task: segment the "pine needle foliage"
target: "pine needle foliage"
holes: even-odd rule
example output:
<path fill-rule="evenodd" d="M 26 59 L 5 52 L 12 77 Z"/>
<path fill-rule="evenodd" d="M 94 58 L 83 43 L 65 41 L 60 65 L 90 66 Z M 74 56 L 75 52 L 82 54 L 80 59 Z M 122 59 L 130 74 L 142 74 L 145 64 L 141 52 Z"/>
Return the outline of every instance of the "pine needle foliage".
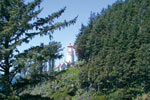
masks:
<path fill-rule="evenodd" d="M 47 17 L 43 18 L 38 17 L 42 10 L 40 7 L 42 0 L 33 0 L 32 2 L 26 3 L 22 0 L 0 0 L 0 70 L 1 74 L 0 79 L 0 94 L 5 100 L 18 95 L 19 87 L 25 87 L 23 86 L 28 85 L 31 83 L 38 83 L 38 78 L 32 77 L 28 78 L 24 77 L 18 78 L 18 80 L 20 79 L 22 80 L 15 83 L 12 82 L 16 75 L 21 74 L 23 70 L 28 69 L 29 74 L 30 73 L 32 72 L 30 68 L 27 68 L 27 65 L 35 66 L 39 65 L 44 66 L 40 63 L 47 60 L 48 59 L 52 59 L 60 58 L 60 56 L 58 53 L 60 45 L 59 43 L 55 43 L 45 46 L 39 46 L 33 47 L 21 53 L 20 52 L 17 47 L 22 45 L 24 43 L 29 43 L 31 39 L 33 39 L 37 36 L 41 36 L 48 35 L 51 39 L 52 35 L 52 34 L 55 30 L 59 29 L 59 30 L 65 27 L 75 23 L 76 19 L 75 17 L 73 20 L 68 21 L 64 20 L 63 22 L 55 22 L 55 20 L 61 16 L 64 12 L 66 8 L 61 9 L 57 12 L 48 15 Z M 39 77 L 37 72 L 34 76 Z M 24 81 L 28 79 L 28 82 Z M 50 56 L 52 57 L 48 57 L 48 55 Z M 54 45 L 56 46 L 51 46 Z M 48 50 L 51 49 L 50 51 Z M 43 54 L 46 53 L 48 54 Z"/>
<path fill-rule="evenodd" d="M 119 89 L 124 89 L 127 94 L 130 95 L 128 99 L 131 99 L 131 97 L 144 92 L 150 91 L 150 61 L 149 63 L 150 57 L 150 28 L 149 30 L 150 22 L 150 0 L 118 0 L 116 3 L 106 9 L 104 9 L 101 13 L 97 15 L 96 19 L 92 17 L 92 20 L 87 26 L 81 27 L 81 31 L 77 37 L 75 44 L 76 50 L 80 61 L 85 60 L 89 63 L 84 66 L 79 74 L 79 78 L 80 82 L 82 88 L 92 87 L 99 91 L 107 94 L 108 93 L 115 91 Z"/>

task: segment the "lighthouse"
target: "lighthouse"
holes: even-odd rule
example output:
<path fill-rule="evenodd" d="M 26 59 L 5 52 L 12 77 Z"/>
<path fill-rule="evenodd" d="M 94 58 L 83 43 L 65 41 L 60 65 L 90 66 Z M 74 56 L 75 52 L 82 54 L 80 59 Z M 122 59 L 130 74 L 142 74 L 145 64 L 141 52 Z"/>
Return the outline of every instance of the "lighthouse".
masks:
<path fill-rule="evenodd" d="M 74 48 L 71 43 L 67 46 L 66 60 L 62 63 L 60 64 L 56 67 L 55 66 L 55 71 L 60 71 L 68 69 L 68 68 L 72 66 L 69 65 L 74 65 Z"/>
<path fill-rule="evenodd" d="M 71 43 L 67 46 L 67 53 L 66 58 L 66 62 L 70 64 L 74 64 L 74 49 Z"/>

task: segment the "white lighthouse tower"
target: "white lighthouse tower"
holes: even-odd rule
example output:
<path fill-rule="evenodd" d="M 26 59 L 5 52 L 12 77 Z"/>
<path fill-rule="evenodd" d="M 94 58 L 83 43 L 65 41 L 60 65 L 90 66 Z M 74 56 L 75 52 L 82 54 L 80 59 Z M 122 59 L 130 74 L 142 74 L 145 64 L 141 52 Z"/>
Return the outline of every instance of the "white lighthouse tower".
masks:
<path fill-rule="evenodd" d="M 74 65 L 74 48 L 71 44 L 71 42 L 67 47 L 67 52 L 66 59 L 63 63 L 59 64 L 56 68 L 55 66 L 55 71 L 60 71 L 68 69 L 68 68 L 72 66 L 69 65 Z"/>
<path fill-rule="evenodd" d="M 71 46 L 71 42 L 67 47 L 67 53 L 66 58 L 66 62 L 70 64 L 74 64 L 74 49 L 72 45 Z"/>

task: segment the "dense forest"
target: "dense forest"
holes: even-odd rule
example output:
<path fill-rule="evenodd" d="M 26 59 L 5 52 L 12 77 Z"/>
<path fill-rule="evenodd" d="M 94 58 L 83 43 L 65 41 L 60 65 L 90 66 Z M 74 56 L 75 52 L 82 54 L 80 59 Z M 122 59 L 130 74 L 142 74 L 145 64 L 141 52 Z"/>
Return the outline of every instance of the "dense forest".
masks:
<path fill-rule="evenodd" d="M 79 80 L 81 88 L 93 88 L 97 91 L 99 91 L 107 95 L 116 91 L 124 93 L 122 99 L 130 99 L 137 96 L 150 90 L 150 61 L 149 63 L 150 57 L 150 27 L 149 29 L 150 23 L 149 19 L 150 17 L 150 0 L 126 0 L 124 1 L 118 1 L 114 4 L 106 9 L 103 9 L 101 13 L 95 14 L 91 14 L 90 20 L 87 26 L 82 25 L 80 32 L 77 37 L 75 44 L 76 49 L 79 60 L 85 62 L 84 67 L 83 65 L 79 74 Z"/>
<path fill-rule="evenodd" d="M 44 64 L 47 62 L 51 65 L 53 60 L 63 56 L 58 52 L 61 50 L 61 44 L 57 42 L 49 42 L 49 45 L 42 44 L 39 46 L 32 47 L 21 53 L 18 51 L 17 47 L 23 43 L 28 43 L 33 38 L 38 35 L 42 36 L 47 34 L 51 38 L 54 30 L 65 27 L 76 22 L 76 18 L 68 22 L 64 21 L 65 22 L 54 23 L 54 19 L 59 17 L 65 10 L 65 8 L 45 18 L 37 18 L 37 16 L 41 11 L 40 7 L 38 7 L 42 0 L 36 0 L 28 4 L 26 4 L 20 0 L 2 0 L 0 4 L 0 69 L 1 74 L 0 76 L 0 99 L 3 100 L 149 100 L 150 96 L 150 25 L 150 0 L 118 0 L 117 2 L 98 13 L 91 13 L 88 24 L 86 25 L 82 24 L 80 31 L 76 38 L 74 45 L 78 57 L 78 61 L 74 67 L 60 72 L 53 72 L 53 66 L 49 72 L 42 72 L 46 65 Z M 24 73 L 23 74 L 29 73 L 25 77 L 19 76 L 14 83 L 12 82 L 16 75 Z M 36 29 L 36 32 L 30 33 L 31 29 Z M 38 19 L 34 22 L 30 20 L 36 18 Z"/>

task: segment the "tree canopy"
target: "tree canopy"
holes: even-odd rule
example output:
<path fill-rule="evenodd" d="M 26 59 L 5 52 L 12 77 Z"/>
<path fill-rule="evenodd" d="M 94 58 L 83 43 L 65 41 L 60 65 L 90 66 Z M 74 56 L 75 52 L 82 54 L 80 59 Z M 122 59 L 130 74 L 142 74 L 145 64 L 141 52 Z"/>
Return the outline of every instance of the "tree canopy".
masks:
<path fill-rule="evenodd" d="M 133 94 L 149 91 L 150 75 L 150 61 L 149 63 L 150 55 L 149 51 L 150 47 L 150 31 L 149 27 L 150 21 L 149 22 L 150 14 L 149 8 L 150 0 L 118 0 L 116 3 L 104 10 L 100 13 L 95 18 L 91 17 L 92 19 L 88 25 L 83 27 L 82 24 L 81 31 L 77 37 L 75 44 L 76 49 L 79 60 L 86 60 L 88 63 L 82 69 L 79 74 L 79 78 L 82 88 L 91 87 L 95 88 L 95 89 L 104 93 L 108 93 L 114 91 L 118 89 L 129 89 L 130 93 Z M 133 96 L 129 96 L 130 99 Z"/>
<path fill-rule="evenodd" d="M 61 9 L 57 12 L 48 15 L 47 17 L 43 18 L 38 17 L 42 10 L 40 6 L 42 0 L 33 0 L 32 2 L 26 3 L 22 0 L 1 0 L 0 3 L 0 74 L 1 72 L 0 81 L 0 98 L 3 99 L 10 99 L 14 100 L 16 98 L 20 98 L 15 96 L 18 96 L 18 93 L 24 88 L 20 88 L 32 83 L 36 84 L 39 83 L 39 76 L 43 76 L 44 77 L 41 73 L 34 73 L 34 77 L 33 79 L 33 75 L 26 77 L 22 77 L 20 76 L 15 83 L 11 82 L 17 77 L 15 76 L 22 73 L 23 71 L 26 72 L 26 71 L 30 73 L 35 71 L 36 70 L 30 70 L 35 67 L 42 68 L 44 63 L 45 62 L 51 59 L 56 59 L 61 57 L 61 54 L 59 54 L 61 47 L 60 43 L 54 42 L 50 42 L 49 45 L 44 45 L 32 47 L 25 51 L 21 53 L 18 49 L 17 47 L 23 44 L 24 43 L 29 43 L 31 39 L 37 38 L 35 37 L 39 35 L 42 36 L 47 35 L 51 38 L 54 31 L 58 29 L 61 29 L 74 23 L 75 23 L 76 19 L 75 17 L 73 20 L 68 21 L 64 20 L 63 22 L 55 22 L 55 20 L 61 16 L 64 12 L 66 8 Z M 15 97 L 11 97 L 14 95 Z M 41 70 L 43 69 L 38 69 Z"/>

